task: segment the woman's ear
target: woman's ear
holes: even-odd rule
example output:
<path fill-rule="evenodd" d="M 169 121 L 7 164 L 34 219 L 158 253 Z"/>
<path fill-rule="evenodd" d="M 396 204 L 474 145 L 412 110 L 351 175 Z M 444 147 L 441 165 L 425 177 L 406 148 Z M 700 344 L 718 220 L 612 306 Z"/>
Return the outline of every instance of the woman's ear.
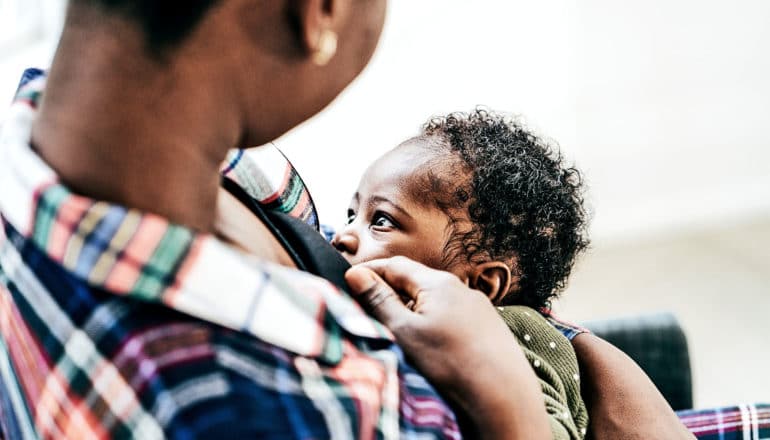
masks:
<path fill-rule="evenodd" d="M 337 36 L 333 27 L 345 1 L 337 0 L 292 0 L 293 6 L 297 13 L 303 45 L 313 59 L 316 64 L 326 64 L 336 52 Z"/>
<path fill-rule="evenodd" d="M 477 265 L 473 268 L 469 277 L 469 287 L 482 291 L 489 299 L 494 304 L 499 303 L 508 293 L 510 289 L 512 281 L 512 276 L 510 268 L 504 263 L 499 261 L 489 261 Z"/>

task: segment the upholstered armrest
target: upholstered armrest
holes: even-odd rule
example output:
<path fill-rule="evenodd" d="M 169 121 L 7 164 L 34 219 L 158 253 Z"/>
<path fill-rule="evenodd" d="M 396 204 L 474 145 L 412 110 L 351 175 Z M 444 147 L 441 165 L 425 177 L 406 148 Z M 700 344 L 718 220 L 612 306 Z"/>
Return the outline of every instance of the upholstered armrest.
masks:
<path fill-rule="evenodd" d="M 650 377 L 674 410 L 687 409 L 692 408 L 693 401 L 690 362 L 686 337 L 677 319 L 671 313 L 659 313 L 655 314 L 616 319 L 592 321 L 582 324 L 595 334 L 613 344 L 632 358 Z"/>

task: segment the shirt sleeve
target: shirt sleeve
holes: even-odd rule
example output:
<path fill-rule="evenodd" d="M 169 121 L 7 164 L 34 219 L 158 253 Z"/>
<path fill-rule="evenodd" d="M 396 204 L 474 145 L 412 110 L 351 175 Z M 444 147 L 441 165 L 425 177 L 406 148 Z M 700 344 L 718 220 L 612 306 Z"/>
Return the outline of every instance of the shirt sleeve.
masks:
<path fill-rule="evenodd" d="M 569 340 L 544 317 L 534 309 L 521 306 L 507 306 L 498 311 L 516 338 L 526 358 L 537 377 L 540 385 L 552 433 L 554 439 L 581 440 L 585 437 L 588 423 L 588 414 L 584 403 L 580 395 L 579 377 L 579 368 L 574 350 Z"/>

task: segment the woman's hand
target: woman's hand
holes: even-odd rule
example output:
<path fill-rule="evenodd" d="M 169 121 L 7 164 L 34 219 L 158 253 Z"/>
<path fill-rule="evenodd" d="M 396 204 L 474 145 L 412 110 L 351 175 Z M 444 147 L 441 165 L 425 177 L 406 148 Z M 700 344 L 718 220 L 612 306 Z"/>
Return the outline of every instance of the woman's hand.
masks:
<path fill-rule="evenodd" d="M 529 439 L 550 438 L 550 430 L 539 384 L 516 341 L 489 301 L 481 292 L 471 289 L 450 273 L 431 269 L 404 257 L 370 261 L 352 268 L 346 274 L 346 279 L 351 289 L 365 307 L 394 333 L 398 343 L 416 366 L 435 386 L 467 415 L 479 436 L 490 438 L 522 438 Z"/>

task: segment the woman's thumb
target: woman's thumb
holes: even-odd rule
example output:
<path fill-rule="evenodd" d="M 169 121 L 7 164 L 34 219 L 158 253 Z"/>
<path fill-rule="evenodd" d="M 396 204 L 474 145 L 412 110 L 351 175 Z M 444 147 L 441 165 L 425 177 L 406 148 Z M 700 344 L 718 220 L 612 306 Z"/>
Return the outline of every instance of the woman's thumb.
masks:
<path fill-rule="evenodd" d="M 346 272 L 345 277 L 353 295 L 363 307 L 367 310 L 378 320 L 391 329 L 408 317 L 411 312 L 402 302 L 397 293 L 378 275 L 369 268 L 357 266 L 350 269 Z"/>

